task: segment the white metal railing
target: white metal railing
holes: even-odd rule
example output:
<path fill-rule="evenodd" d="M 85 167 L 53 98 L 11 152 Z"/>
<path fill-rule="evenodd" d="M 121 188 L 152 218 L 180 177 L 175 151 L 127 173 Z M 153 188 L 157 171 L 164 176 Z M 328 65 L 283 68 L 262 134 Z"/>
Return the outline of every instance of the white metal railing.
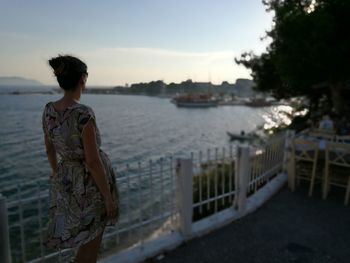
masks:
<path fill-rule="evenodd" d="M 120 249 L 137 244 L 142 244 L 146 240 L 170 231 L 176 231 L 176 203 L 173 197 L 176 191 L 175 178 L 175 167 L 173 158 L 169 157 L 145 163 L 140 162 L 135 165 L 126 165 L 120 170 L 116 169 L 118 176 L 117 182 L 120 193 L 120 219 L 116 227 L 110 227 L 106 229 L 103 242 L 103 250 L 107 250 L 114 246 Z M 16 196 L 6 203 L 9 226 L 9 230 L 12 258 L 12 262 L 29 262 L 56 261 L 66 262 L 67 258 L 72 256 L 73 251 L 67 249 L 61 251 L 47 250 L 43 244 L 45 231 L 47 222 L 48 198 L 49 193 L 47 181 L 38 180 L 34 182 L 16 185 Z"/>
<path fill-rule="evenodd" d="M 132 248 L 139 249 L 140 259 L 152 255 L 151 248 L 150 242 L 160 240 L 168 235 L 177 235 L 177 242 L 187 239 L 194 235 L 220 225 L 222 215 L 227 212 L 232 213 L 227 220 L 242 216 L 248 211 L 246 198 L 256 198 L 266 184 L 270 184 L 281 171 L 284 165 L 285 139 L 283 134 L 270 140 L 264 146 L 253 150 L 246 147 L 216 149 L 205 152 L 192 153 L 189 159 L 176 160 L 172 157 L 132 165 L 128 165 L 116 170 L 118 176 L 117 181 L 120 193 L 120 218 L 116 227 L 107 228 L 104 235 L 102 250 L 115 255 L 123 255 Z M 48 182 L 39 180 L 31 184 L 17 185 L 16 190 L 17 200 L 8 200 L 6 213 L 8 217 L 12 262 L 65 262 L 75 251 L 68 250 L 58 251 L 48 250 L 43 246 L 44 236 L 47 221 L 48 197 Z M 212 220 L 213 216 L 218 220 L 216 224 L 204 224 L 208 218 Z M 159 249 L 165 248 L 167 241 L 155 246 Z M 107 259 L 103 262 L 114 262 Z"/>
<path fill-rule="evenodd" d="M 285 134 L 279 134 L 268 141 L 264 146 L 257 150 L 255 155 L 251 156 L 250 164 L 251 163 L 248 189 L 248 193 L 250 194 L 254 193 L 264 185 L 274 176 L 281 172 L 283 167 L 283 162 L 285 146 Z"/>
<path fill-rule="evenodd" d="M 199 152 L 198 155 L 193 155 L 192 161 L 193 163 L 193 198 L 194 220 L 198 220 L 202 218 L 231 206 L 236 195 L 235 160 L 232 145 L 228 150 L 225 148 L 220 149 L 216 147 L 213 152 L 209 150 L 205 153 Z"/>
<path fill-rule="evenodd" d="M 37 255 L 44 256 L 44 249 L 42 245 L 43 241 L 43 228 L 46 216 L 47 207 L 48 191 L 42 189 L 40 182 L 36 182 L 30 186 L 28 183 L 23 186 L 17 183 L 15 199 L 7 203 L 7 207 L 9 220 L 9 228 L 12 252 L 12 258 L 13 262 L 26 262 L 30 259 L 27 255 L 27 250 L 34 251 Z M 32 196 L 23 198 L 24 193 L 26 196 L 29 189 L 32 192 Z M 39 247 L 39 250 L 35 249 Z"/>

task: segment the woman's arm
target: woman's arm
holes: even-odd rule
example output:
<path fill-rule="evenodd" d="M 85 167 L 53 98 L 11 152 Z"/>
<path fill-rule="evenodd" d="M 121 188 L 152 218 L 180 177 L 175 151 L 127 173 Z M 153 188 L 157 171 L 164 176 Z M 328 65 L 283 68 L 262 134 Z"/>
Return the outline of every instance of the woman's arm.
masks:
<path fill-rule="evenodd" d="M 57 170 L 57 158 L 56 151 L 53 144 L 49 139 L 46 133 L 45 135 L 45 139 L 46 153 L 52 170 L 52 174 L 51 177 L 55 177 L 54 176 Z"/>
<path fill-rule="evenodd" d="M 103 165 L 99 155 L 98 148 L 96 140 L 96 135 L 95 126 L 93 121 L 89 121 L 84 128 L 82 132 L 82 138 L 84 150 L 86 164 L 96 184 L 104 199 L 108 216 L 112 218 L 116 216 L 116 206 L 112 197 Z"/>

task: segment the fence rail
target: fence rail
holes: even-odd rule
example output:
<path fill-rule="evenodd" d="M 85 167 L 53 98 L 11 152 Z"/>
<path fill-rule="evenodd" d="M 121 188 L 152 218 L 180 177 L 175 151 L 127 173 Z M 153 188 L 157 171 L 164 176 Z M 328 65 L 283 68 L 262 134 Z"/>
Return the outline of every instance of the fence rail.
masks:
<path fill-rule="evenodd" d="M 179 235 L 186 239 L 194 235 L 194 229 L 202 227 L 203 231 L 212 227 L 205 226 L 205 221 L 214 216 L 218 216 L 228 211 L 242 215 L 246 209 L 246 199 L 255 195 L 275 178 L 282 170 L 284 160 L 285 142 L 285 135 L 280 135 L 268 141 L 265 145 L 258 148 L 250 149 L 246 147 L 214 149 L 204 152 L 192 153 L 189 159 L 176 160 L 172 157 L 146 162 L 126 165 L 116 170 L 118 176 L 117 181 L 120 193 L 120 219 L 116 227 L 107 228 L 105 232 L 101 251 L 116 255 L 122 255 L 132 247 L 140 249 L 142 256 L 146 257 L 153 254 L 148 250 L 150 242 L 156 242 L 169 235 L 176 235 L 179 243 Z M 4 233 L 0 231 L 0 240 L 10 240 L 11 253 L 7 247 L 1 249 L 8 251 L 0 254 L 0 262 L 11 262 L 6 259 L 6 254 L 12 258 L 12 262 L 66 262 L 68 257 L 73 257 L 74 251 L 69 249 L 58 251 L 46 249 L 43 244 L 47 217 L 49 189 L 49 181 L 39 180 L 32 183 L 18 184 L 15 189 L 12 185 L 10 191 L 16 191 L 16 199 L 9 200 L 3 208 L 4 212 L 0 218 L 0 222 L 8 219 L 9 226 Z M 157 246 L 163 248 L 166 242 Z M 4 197 L 0 201 L 4 203 Z"/>
<path fill-rule="evenodd" d="M 198 156 L 194 155 L 192 159 L 194 177 L 192 182 L 193 188 L 193 198 L 194 220 L 196 221 L 207 216 L 215 213 L 231 206 L 233 201 L 236 196 L 236 179 L 235 164 L 236 160 L 233 153 L 233 149 L 231 146 L 228 150 L 225 148 L 220 149 L 216 148 L 212 155 L 209 149 L 204 157 L 202 152 L 198 152 Z"/>
<path fill-rule="evenodd" d="M 279 135 L 269 140 L 268 144 L 263 147 L 257 151 L 255 155 L 252 156 L 250 161 L 251 165 L 251 169 L 250 176 L 248 192 L 251 194 L 254 193 L 264 185 L 275 175 L 282 171 L 285 145 L 285 136 Z"/>

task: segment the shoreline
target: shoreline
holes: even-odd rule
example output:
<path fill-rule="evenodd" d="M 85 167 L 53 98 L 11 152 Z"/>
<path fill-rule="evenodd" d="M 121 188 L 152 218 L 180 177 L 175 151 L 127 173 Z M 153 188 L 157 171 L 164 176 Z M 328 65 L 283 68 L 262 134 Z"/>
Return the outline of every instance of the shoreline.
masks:
<path fill-rule="evenodd" d="M 245 101 L 239 100 L 235 100 L 237 101 L 220 101 L 217 106 L 245 106 L 255 108 L 268 107 L 275 106 L 288 105 L 288 103 L 277 101 L 269 102 L 268 104 L 256 105 L 251 105 Z M 93 92 L 85 91 L 84 94 L 95 95 L 109 95 L 132 96 L 142 96 L 158 98 L 163 99 L 172 99 L 174 95 L 175 94 L 161 94 L 157 95 L 141 94 L 129 93 L 107 92 Z M 48 91 L 32 91 L 20 92 L 16 91 L 12 92 L 5 92 L 1 93 L 0 91 L 0 96 L 11 95 L 15 96 L 26 95 L 53 95 L 62 94 L 62 92 L 59 92 L 52 90 Z"/>

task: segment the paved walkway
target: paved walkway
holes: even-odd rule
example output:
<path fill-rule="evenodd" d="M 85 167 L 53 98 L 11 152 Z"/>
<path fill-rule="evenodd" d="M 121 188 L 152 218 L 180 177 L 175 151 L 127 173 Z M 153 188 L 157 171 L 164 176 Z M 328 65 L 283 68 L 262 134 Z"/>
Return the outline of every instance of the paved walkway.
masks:
<path fill-rule="evenodd" d="M 268 202 L 256 212 L 247 216 L 201 238 L 192 240 L 166 255 L 160 260 L 150 260 L 146 262 L 175 263 L 227 263 L 255 263 L 262 262 L 273 263 L 277 262 L 310 263 L 331 263 L 350 262 L 350 206 L 344 207 L 343 202 L 344 192 L 341 190 L 337 197 L 332 191 L 332 197 L 325 201 L 321 199 L 320 193 L 316 193 L 314 197 L 308 198 L 306 188 L 293 193 L 284 188 Z"/>

